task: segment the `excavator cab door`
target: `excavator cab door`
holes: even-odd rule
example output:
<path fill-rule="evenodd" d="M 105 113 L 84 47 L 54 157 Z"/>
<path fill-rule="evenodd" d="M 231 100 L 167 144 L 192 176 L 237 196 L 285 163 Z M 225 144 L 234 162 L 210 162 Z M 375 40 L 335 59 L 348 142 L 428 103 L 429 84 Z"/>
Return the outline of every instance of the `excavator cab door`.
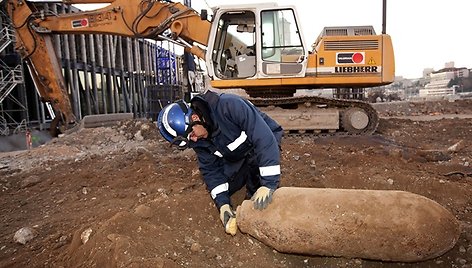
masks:
<path fill-rule="evenodd" d="M 307 60 L 307 51 L 303 44 L 303 39 L 297 25 L 295 9 L 289 8 L 277 8 L 253 5 L 242 8 L 220 8 L 216 10 L 211 32 L 206 58 L 210 76 L 218 80 L 231 80 L 284 77 L 299 77 L 305 75 Z"/>
<path fill-rule="evenodd" d="M 212 51 L 211 60 L 206 62 L 211 62 L 213 66 L 212 70 L 217 78 L 222 79 L 237 79 L 254 77 L 256 74 L 256 17 L 254 12 L 247 10 L 231 11 L 217 13 L 218 17 L 213 26 L 213 30 L 214 41 L 209 43 L 213 45 L 213 49 L 209 48 L 208 51 Z"/>
<path fill-rule="evenodd" d="M 295 13 L 293 9 L 261 10 L 261 76 L 291 76 L 304 75 L 306 70 L 307 52 L 303 45 L 303 40 L 297 24 Z"/>

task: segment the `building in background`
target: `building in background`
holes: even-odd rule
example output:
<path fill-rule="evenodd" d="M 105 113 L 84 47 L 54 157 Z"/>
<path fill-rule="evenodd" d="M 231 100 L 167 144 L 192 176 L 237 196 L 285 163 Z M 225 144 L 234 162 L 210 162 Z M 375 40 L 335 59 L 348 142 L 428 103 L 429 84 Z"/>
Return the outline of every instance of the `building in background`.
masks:
<path fill-rule="evenodd" d="M 470 73 L 468 69 L 464 67 L 462 68 L 457 68 L 454 66 L 454 62 L 447 62 L 444 68 L 440 70 L 431 72 L 432 73 L 427 74 L 429 81 L 423 88 L 419 90 L 419 97 L 435 97 L 440 96 L 455 95 L 456 91 L 459 87 L 459 82 L 461 79 L 468 78 Z"/>
<path fill-rule="evenodd" d="M 367 100 L 370 102 L 379 102 L 399 100 L 422 100 L 430 98 L 472 97 L 472 80 L 471 69 L 463 67 L 459 68 L 454 67 L 454 62 L 446 62 L 443 69 L 436 71 L 432 68 L 424 68 L 422 77 L 414 79 L 409 79 L 399 76 L 395 77 L 394 82 L 388 85 L 379 87 L 371 88 L 367 90 Z"/>
<path fill-rule="evenodd" d="M 448 71 L 446 72 L 439 72 L 430 74 L 430 82 L 424 86 L 425 87 L 419 90 L 419 97 L 445 96 L 446 95 L 454 95 L 455 91 L 453 87 L 448 87 L 450 81 L 455 77 L 454 72 Z"/>

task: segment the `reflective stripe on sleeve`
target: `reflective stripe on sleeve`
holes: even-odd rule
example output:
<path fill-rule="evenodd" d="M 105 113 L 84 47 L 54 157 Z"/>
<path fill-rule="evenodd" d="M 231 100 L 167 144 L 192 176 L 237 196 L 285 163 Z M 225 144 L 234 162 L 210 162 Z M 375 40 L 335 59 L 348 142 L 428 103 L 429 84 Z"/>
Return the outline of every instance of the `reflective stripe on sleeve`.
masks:
<path fill-rule="evenodd" d="M 215 199 L 217 195 L 221 193 L 229 190 L 229 184 L 227 183 L 223 183 L 225 184 L 221 184 L 213 188 L 210 193 L 212 198 Z"/>
<path fill-rule="evenodd" d="M 224 156 L 218 151 L 215 151 L 214 154 L 215 155 L 221 158 Z"/>
<path fill-rule="evenodd" d="M 247 133 L 246 135 L 245 131 L 242 131 L 239 137 L 227 146 L 227 147 L 230 151 L 234 151 L 237 148 L 243 143 L 245 142 L 247 138 Z"/>
<path fill-rule="evenodd" d="M 280 165 L 275 165 L 271 166 L 261 167 L 259 168 L 260 172 L 260 175 L 264 177 L 267 176 L 281 175 L 280 174 Z"/>

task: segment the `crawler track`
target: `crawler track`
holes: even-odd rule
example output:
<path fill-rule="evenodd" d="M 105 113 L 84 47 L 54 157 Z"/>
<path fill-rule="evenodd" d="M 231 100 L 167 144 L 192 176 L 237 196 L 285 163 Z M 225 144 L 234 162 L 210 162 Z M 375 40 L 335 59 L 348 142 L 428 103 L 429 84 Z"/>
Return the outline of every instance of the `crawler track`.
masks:
<path fill-rule="evenodd" d="M 373 134 L 376 130 L 379 122 L 379 118 L 375 109 L 367 103 L 355 100 L 347 100 L 335 99 L 313 96 L 302 96 L 300 97 L 254 98 L 248 98 L 252 103 L 259 107 L 280 107 L 287 111 L 295 111 L 303 106 L 307 116 L 314 116 L 321 111 L 328 109 L 339 113 L 339 123 L 337 129 L 329 128 L 320 128 L 317 126 L 310 125 L 310 122 L 303 124 L 296 130 L 291 129 L 290 134 L 304 134 L 308 133 L 328 135 L 368 135 Z M 286 129 L 284 123 L 281 125 Z"/>

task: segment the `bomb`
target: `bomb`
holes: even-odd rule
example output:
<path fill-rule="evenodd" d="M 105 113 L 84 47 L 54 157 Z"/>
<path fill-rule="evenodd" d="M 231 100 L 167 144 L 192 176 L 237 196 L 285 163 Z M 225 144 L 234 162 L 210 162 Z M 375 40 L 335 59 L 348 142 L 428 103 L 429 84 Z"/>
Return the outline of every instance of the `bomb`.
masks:
<path fill-rule="evenodd" d="M 283 187 L 274 192 L 272 202 L 266 210 L 255 210 L 251 201 L 246 200 L 237 209 L 237 220 L 240 231 L 248 234 L 280 252 L 297 254 L 359 258 L 388 261 L 413 262 L 435 258 L 445 253 L 454 246 L 460 236 L 460 225 L 454 216 L 437 202 L 419 195 L 402 191 L 333 189 Z"/>

